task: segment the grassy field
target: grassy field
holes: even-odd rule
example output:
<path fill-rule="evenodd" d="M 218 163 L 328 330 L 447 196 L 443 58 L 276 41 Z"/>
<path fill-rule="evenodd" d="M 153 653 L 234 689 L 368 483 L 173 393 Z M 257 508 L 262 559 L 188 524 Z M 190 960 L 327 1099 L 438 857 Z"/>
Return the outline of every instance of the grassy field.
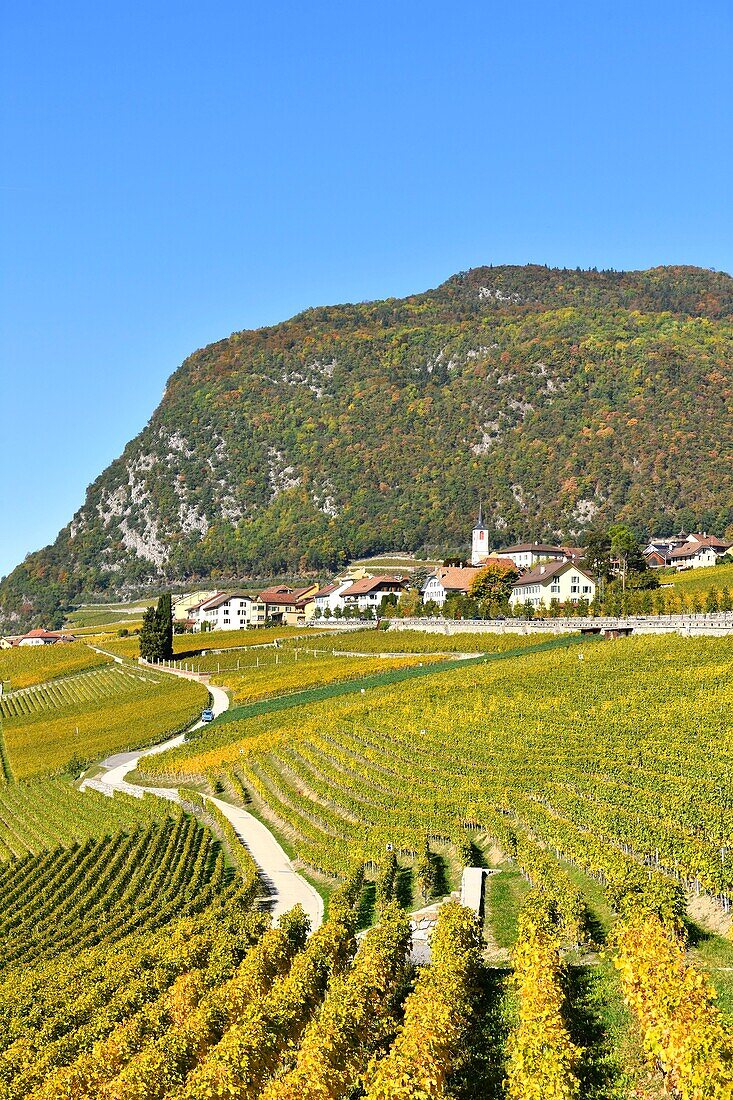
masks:
<path fill-rule="evenodd" d="M 84 628 L 104 626 L 117 623 L 124 624 L 129 620 L 140 620 L 146 607 L 157 602 L 157 596 L 141 600 L 119 603 L 85 605 L 70 612 L 67 617 L 65 626 L 72 631 Z"/>
<path fill-rule="evenodd" d="M 109 663 L 109 658 L 95 652 L 82 643 L 66 643 L 46 646 L 24 646 L 6 650 L 0 650 L 0 678 L 5 682 L 5 690 L 15 690 L 80 671 Z"/>
<path fill-rule="evenodd" d="M 104 609 L 81 611 L 70 614 L 67 619 L 64 628 L 75 634 L 81 631 L 116 626 L 126 626 L 132 622 L 141 622 L 144 607 L 125 610 Z"/>

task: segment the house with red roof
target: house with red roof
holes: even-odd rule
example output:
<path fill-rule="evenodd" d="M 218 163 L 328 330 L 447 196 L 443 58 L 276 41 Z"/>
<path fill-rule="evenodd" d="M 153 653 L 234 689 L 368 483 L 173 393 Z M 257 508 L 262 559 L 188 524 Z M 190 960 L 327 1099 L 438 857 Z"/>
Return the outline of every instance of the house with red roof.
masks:
<path fill-rule="evenodd" d="M 383 598 L 387 595 L 394 594 L 398 596 L 405 590 L 406 586 L 404 581 L 394 576 L 380 575 L 371 577 L 365 577 L 350 584 L 340 593 L 343 609 L 355 608 L 360 614 L 370 609 L 376 613 L 379 609 Z"/>
<path fill-rule="evenodd" d="M 292 589 L 287 585 L 274 586 L 264 590 L 259 595 L 259 600 L 265 605 L 267 620 L 272 622 L 293 625 L 301 624 L 312 618 L 315 612 L 315 605 L 314 596 L 319 590 L 319 583 L 313 583 L 302 588 Z"/>
<path fill-rule="evenodd" d="M 422 590 L 422 598 L 424 603 L 432 602 L 442 608 L 449 596 L 467 595 L 475 578 L 487 566 L 494 564 L 507 569 L 515 569 L 514 564 L 510 559 L 496 556 L 486 556 L 479 565 L 470 565 L 458 567 L 443 566 L 437 569 L 426 581 Z"/>
<path fill-rule="evenodd" d="M 48 645 L 60 643 L 71 642 L 75 640 L 71 635 L 55 632 L 48 631 L 42 628 L 36 628 L 23 635 L 11 640 L 12 644 L 19 646 L 35 646 Z"/>
<path fill-rule="evenodd" d="M 710 536 L 706 533 L 689 534 L 685 542 L 674 549 L 668 555 L 666 564 L 680 571 L 693 568 L 709 567 L 717 564 L 721 557 L 728 553 L 733 545 L 730 541 L 723 540 L 715 536 Z"/>
<path fill-rule="evenodd" d="M 338 579 L 319 588 L 313 595 L 315 617 L 320 618 L 328 611 L 331 616 L 337 609 L 343 611 L 344 603 L 341 597 L 343 592 L 350 587 L 354 582 L 352 578 Z"/>

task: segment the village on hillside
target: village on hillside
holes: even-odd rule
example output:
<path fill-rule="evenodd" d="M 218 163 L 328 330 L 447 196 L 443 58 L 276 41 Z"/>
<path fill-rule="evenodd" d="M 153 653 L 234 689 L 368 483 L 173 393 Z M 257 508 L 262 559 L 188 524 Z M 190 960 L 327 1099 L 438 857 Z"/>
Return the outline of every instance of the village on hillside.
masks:
<path fill-rule="evenodd" d="M 406 614 L 442 615 L 452 606 L 460 616 L 472 606 L 459 603 L 478 599 L 516 615 L 530 616 L 556 611 L 586 612 L 596 601 L 603 581 L 587 560 L 588 548 L 529 542 L 493 549 L 481 509 L 471 534 L 471 551 L 466 561 L 451 561 L 429 568 L 410 558 L 412 567 L 385 573 L 367 563 L 351 565 L 323 585 L 316 581 L 296 589 L 282 583 L 257 591 L 201 590 L 172 598 L 174 625 L 177 632 L 248 629 L 276 624 L 289 626 L 332 623 L 352 619 L 376 621 L 400 610 Z M 706 533 L 680 533 L 676 536 L 650 539 L 641 552 L 644 567 L 650 571 L 673 570 L 677 572 L 710 567 L 730 559 L 731 542 Z M 1 639 L 0 647 L 51 645 L 75 640 L 72 633 L 35 629 L 25 634 Z M 620 573 L 622 563 L 616 560 L 614 570 Z"/>
<path fill-rule="evenodd" d="M 424 572 L 423 578 L 407 571 L 384 573 L 370 569 L 368 564 L 351 566 L 324 585 L 313 584 L 294 589 L 286 585 L 270 587 L 256 594 L 244 592 L 198 592 L 176 600 L 173 615 L 179 628 L 192 631 L 237 629 L 275 623 L 294 625 L 354 618 L 375 620 L 414 593 L 424 614 L 440 614 L 449 600 L 473 595 L 478 579 L 488 573 L 504 580 L 509 609 L 516 613 L 576 605 L 587 607 L 596 599 L 600 579 L 584 564 L 585 548 L 533 542 L 493 549 L 489 547 L 489 534 L 480 509 L 478 519 L 472 531 L 470 556 L 466 562 L 449 562 Z M 665 567 L 683 570 L 715 565 L 728 553 L 733 543 L 705 534 L 680 534 L 669 539 L 651 539 L 642 554 L 649 570 Z"/>
<path fill-rule="evenodd" d="M 413 558 L 405 558 L 405 566 L 385 573 L 379 559 L 351 565 L 325 583 L 314 582 L 298 587 L 278 583 L 259 591 L 199 591 L 173 597 L 174 626 L 177 632 L 246 629 L 268 625 L 334 625 L 346 619 L 374 620 L 395 614 L 470 616 L 472 600 L 479 599 L 496 610 L 499 601 L 507 614 L 530 616 L 564 612 L 584 613 L 598 601 L 604 581 L 589 559 L 588 548 L 557 545 L 545 542 L 525 542 L 493 549 L 481 509 L 471 533 L 471 550 L 466 560 L 450 560 L 430 567 Z M 705 533 L 681 533 L 673 537 L 649 539 L 641 551 L 642 567 L 652 573 L 703 569 L 729 560 L 733 542 Z M 2 639 L 0 646 L 43 646 L 73 640 L 73 633 L 36 628 L 26 634 Z M 622 561 L 612 561 L 614 572 L 622 572 Z"/>

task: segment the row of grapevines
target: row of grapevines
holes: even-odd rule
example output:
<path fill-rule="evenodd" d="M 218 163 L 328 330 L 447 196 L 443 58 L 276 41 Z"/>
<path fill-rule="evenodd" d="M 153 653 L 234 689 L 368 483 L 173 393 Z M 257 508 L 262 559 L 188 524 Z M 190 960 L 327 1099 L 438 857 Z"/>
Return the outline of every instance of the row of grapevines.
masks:
<path fill-rule="evenodd" d="M 349 970 L 333 978 L 321 1011 L 306 1030 L 292 1067 L 272 1081 L 263 1093 L 263 1100 L 338 1100 L 357 1085 L 367 1066 L 370 1054 L 396 1030 L 395 1012 L 399 987 L 404 980 L 406 955 L 410 937 L 409 923 L 403 912 L 393 904 L 382 910 L 379 925 L 367 933 Z"/>
<path fill-rule="evenodd" d="M 560 952 L 559 922 L 554 900 L 546 891 L 537 890 L 530 893 L 520 913 L 518 939 L 512 954 L 514 969 L 514 981 L 519 997 L 519 1023 L 510 1037 L 508 1052 L 508 1095 L 511 1100 L 573 1100 L 578 1094 L 579 1083 L 575 1071 L 580 1052 L 572 1043 L 563 1019 L 564 998 Z"/>
<path fill-rule="evenodd" d="M 188 790 L 183 792 L 186 801 L 196 808 L 197 814 L 206 818 L 213 826 L 218 835 L 222 837 L 232 858 L 238 869 L 243 881 L 257 886 L 259 872 L 259 868 L 229 820 L 213 799 L 204 800 L 198 792 Z"/>
<path fill-rule="evenodd" d="M 25 963 L 73 949 L 79 950 L 101 942 L 114 942 L 130 932 L 159 926 L 166 920 L 199 907 L 223 881 L 223 865 L 220 853 L 217 859 L 214 837 L 194 819 L 181 816 L 176 820 L 169 818 L 138 831 L 85 842 L 84 846 L 56 850 L 9 866 L 0 879 L 0 966 L 6 966 L 18 959 Z"/>
<path fill-rule="evenodd" d="M 444 1095 L 445 1082 L 456 1063 L 475 1013 L 475 987 L 480 965 L 480 937 L 475 915 L 452 900 L 441 907 L 437 925 L 431 941 L 432 964 L 420 973 L 414 990 L 405 1001 L 403 1024 L 388 1052 L 382 1059 L 376 1059 L 368 1071 L 364 1083 L 367 1100 L 427 1100 Z"/>
<path fill-rule="evenodd" d="M 148 1034 L 140 1045 L 117 1062 L 113 1074 L 104 1063 L 104 1051 L 100 1051 L 95 1063 L 97 1078 L 101 1073 L 105 1079 L 92 1095 L 109 1100 L 157 1100 L 184 1088 L 188 1076 L 220 1041 L 224 1033 L 244 1016 L 249 1005 L 266 996 L 273 984 L 288 971 L 294 957 L 304 945 L 308 922 L 301 910 L 294 910 L 283 919 L 280 927 L 267 930 L 258 945 L 249 952 L 231 977 L 224 982 L 221 975 L 213 974 L 215 984 L 210 981 L 199 984 L 183 1015 L 171 1017 L 156 1033 Z"/>
<path fill-rule="evenodd" d="M 634 903 L 614 929 L 613 940 L 616 949 L 615 964 L 619 971 L 625 998 L 638 1020 L 643 1044 L 652 1063 L 663 1075 L 667 1091 L 682 1100 L 729 1100 L 733 1093 L 733 1038 L 724 1026 L 714 1000 L 715 995 L 705 976 L 687 962 L 685 955 L 685 935 L 681 925 L 665 919 L 647 905 Z"/>
<path fill-rule="evenodd" d="M 176 1096 L 184 1100 L 206 1100 L 234 1097 L 244 1100 L 258 1096 L 266 1080 L 273 1075 L 286 1048 L 298 1046 L 304 1030 L 321 1003 L 332 977 L 343 970 L 354 953 L 355 906 L 360 892 L 362 876 L 360 872 L 332 896 L 328 919 L 311 937 L 304 951 L 297 955 L 288 974 L 275 983 L 271 991 L 248 1005 L 241 1019 L 226 1030 L 221 1040 L 189 1076 Z"/>
<path fill-rule="evenodd" d="M 4 1049 L 0 1057 L 0 1098 L 19 1100 L 41 1087 L 45 1079 L 73 1061 L 165 993 L 177 978 L 188 971 L 210 967 L 212 974 L 230 975 L 242 959 L 250 942 L 262 933 L 262 921 L 252 929 L 246 903 L 235 891 L 224 891 L 192 917 L 168 920 L 163 930 L 155 932 L 136 931 L 111 950 L 107 943 L 86 950 L 72 951 L 11 972 L 0 983 L 0 1035 Z"/>
<path fill-rule="evenodd" d="M 171 806 L 152 796 L 140 799 L 118 792 L 112 798 L 92 789 L 81 792 L 63 780 L 35 780 L 0 786 L 0 860 L 21 859 L 29 853 L 38 854 L 57 845 L 67 846 L 117 831 L 133 829 L 164 818 L 176 812 Z"/>
<path fill-rule="evenodd" d="M 23 688 L 88 668 L 97 667 L 109 663 L 109 657 L 96 652 L 83 643 L 68 643 L 45 646 L 24 646 L 0 651 L 0 680 L 8 682 L 12 690 Z"/>

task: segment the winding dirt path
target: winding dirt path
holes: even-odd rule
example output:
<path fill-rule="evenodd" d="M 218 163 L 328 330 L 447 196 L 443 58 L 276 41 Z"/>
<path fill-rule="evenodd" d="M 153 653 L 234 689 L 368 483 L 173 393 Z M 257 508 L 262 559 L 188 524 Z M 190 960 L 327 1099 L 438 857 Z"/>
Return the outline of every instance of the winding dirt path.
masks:
<path fill-rule="evenodd" d="M 276 839 L 263 823 L 245 810 L 217 798 L 209 798 L 231 823 L 240 839 L 251 854 L 260 871 L 267 892 L 261 903 L 272 915 L 275 922 L 296 904 L 301 904 L 311 921 L 313 931 L 323 922 L 323 900 L 314 888 L 295 871 L 288 857 Z M 158 745 L 145 749 L 115 754 L 102 761 L 100 766 L 103 770 L 94 777 L 83 781 L 79 789 L 93 788 L 108 794 L 118 791 L 137 797 L 153 794 L 171 801 L 181 802 L 178 789 L 144 787 L 128 782 L 126 776 L 135 769 L 142 757 L 159 753 L 178 746 L 184 742 L 185 732 Z M 212 708 L 215 718 L 229 709 L 230 698 L 223 689 L 213 684 L 207 684 L 212 700 Z M 199 720 L 191 726 L 187 732 L 201 728 L 205 724 Z M 174 675 L 188 677 L 176 670 L 164 669 Z"/>

